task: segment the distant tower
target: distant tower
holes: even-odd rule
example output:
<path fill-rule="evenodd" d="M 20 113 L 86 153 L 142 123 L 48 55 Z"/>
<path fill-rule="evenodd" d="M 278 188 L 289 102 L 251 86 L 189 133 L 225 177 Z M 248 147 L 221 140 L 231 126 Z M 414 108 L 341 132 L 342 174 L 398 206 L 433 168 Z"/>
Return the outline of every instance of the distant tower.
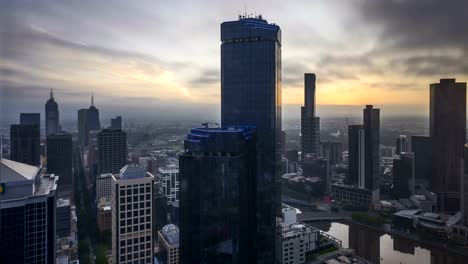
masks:
<path fill-rule="evenodd" d="M 59 114 L 58 105 L 56 101 L 54 100 L 52 88 L 50 91 L 50 97 L 47 101 L 45 105 L 45 111 L 46 131 L 46 136 L 54 133 L 59 131 Z"/>
<path fill-rule="evenodd" d="M 89 130 L 88 113 L 88 109 L 82 109 L 78 110 L 78 121 L 77 125 L 78 129 L 78 140 L 80 147 L 84 147 L 89 145 Z"/>
<path fill-rule="evenodd" d="M 400 135 L 396 140 L 396 154 L 399 155 L 402 153 L 410 151 L 408 149 L 408 144 L 407 137 L 404 135 Z"/>
<path fill-rule="evenodd" d="M 30 165 L 35 166 L 40 166 L 40 139 L 39 126 L 35 125 L 27 125 L 15 124 L 10 126 L 10 140 L 11 144 L 10 151 L 10 156 L 11 160 Z"/>
<path fill-rule="evenodd" d="M 365 138 L 365 187 L 373 192 L 374 196 L 374 201 L 379 200 L 380 176 L 380 109 L 373 108 L 373 105 L 366 105 L 366 107 L 363 111 L 364 126 Z"/>
<path fill-rule="evenodd" d="M 58 187 L 59 192 L 66 191 L 72 191 L 73 176 L 72 161 L 72 137 L 70 133 L 64 132 L 59 132 L 47 136 L 46 141 L 47 149 L 46 147 L 47 165 L 47 173 L 52 173 L 59 176 Z"/>
<path fill-rule="evenodd" d="M 363 125 L 349 125 L 348 130 L 348 142 L 349 152 L 348 171 L 349 169 L 348 176 L 346 182 L 351 185 L 355 185 L 361 188 L 365 187 L 365 149 L 365 136 L 364 129 Z"/>
<path fill-rule="evenodd" d="M 111 119 L 111 127 L 109 128 L 114 129 L 122 129 L 122 117 L 120 116 L 116 116 L 116 117 Z"/>
<path fill-rule="evenodd" d="M 466 83 L 457 83 L 455 79 L 441 79 L 439 83 L 430 84 L 430 132 L 432 151 L 432 162 L 431 190 L 437 194 L 438 202 L 438 210 L 445 212 L 457 212 L 460 208 L 460 184 L 462 163 L 466 133 Z"/>
<path fill-rule="evenodd" d="M 414 191 L 414 157 L 413 153 L 405 152 L 401 154 L 396 156 L 393 160 L 393 191 L 394 195 L 398 198 L 409 198 Z"/>
<path fill-rule="evenodd" d="M 88 119 L 87 117 L 88 127 L 89 131 L 96 130 L 100 130 L 101 128 L 99 114 L 99 110 L 95 107 L 94 102 L 94 96 L 92 93 L 91 100 L 91 105 L 88 110 Z"/>
<path fill-rule="evenodd" d="M 305 95 L 304 100 L 305 102 L 303 107 L 301 107 L 301 135 L 302 153 L 302 157 L 305 157 L 306 154 L 312 154 L 319 155 L 320 145 L 320 118 L 316 117 L 315 90 L 315 82 L 316 78 L 315 74 L 311 73 L 304 73 L 304 81 Z"/>
<path fill-rule="evenodd" d="M 98 174 L 109 173 L 118 173 L 122 167 L 126 166 L 127 160 L 127 136 L 126 132 L 120 130 L 104 129 L 97 134 L 98 150 L 98 157 L 97 161 L 98 165 Z"/>

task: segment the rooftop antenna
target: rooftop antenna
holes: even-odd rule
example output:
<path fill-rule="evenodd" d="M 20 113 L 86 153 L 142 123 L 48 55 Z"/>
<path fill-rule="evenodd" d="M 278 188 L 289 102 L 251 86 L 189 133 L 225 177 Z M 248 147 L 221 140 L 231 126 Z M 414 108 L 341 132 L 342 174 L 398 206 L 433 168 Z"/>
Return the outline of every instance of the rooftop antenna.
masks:
<path fill-rule="evenodd" d="M 51 87 L 50 94 L 50 98 L 53 99 L 53 91 Z"/>
<path fill-rule="evenodd" d="M 92 91 L 91 104 L 91 106 L 94 106 L 94 96 Z"/>

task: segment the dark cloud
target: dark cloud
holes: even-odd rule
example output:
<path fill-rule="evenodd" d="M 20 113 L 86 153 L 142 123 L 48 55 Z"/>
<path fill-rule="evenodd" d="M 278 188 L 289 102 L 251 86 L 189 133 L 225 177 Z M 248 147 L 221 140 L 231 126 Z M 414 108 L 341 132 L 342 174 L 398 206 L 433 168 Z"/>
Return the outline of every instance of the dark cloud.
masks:
<path fill-rule="evenodd" d="M 220 83 L 220 71 L 217 69 L 205 69 L 203 70 L 202 70 L 198 77 L 193 79 L 189 81 L 190 88 L 195 87 L 203 87 L 212 86 L 215 84 Z"/>

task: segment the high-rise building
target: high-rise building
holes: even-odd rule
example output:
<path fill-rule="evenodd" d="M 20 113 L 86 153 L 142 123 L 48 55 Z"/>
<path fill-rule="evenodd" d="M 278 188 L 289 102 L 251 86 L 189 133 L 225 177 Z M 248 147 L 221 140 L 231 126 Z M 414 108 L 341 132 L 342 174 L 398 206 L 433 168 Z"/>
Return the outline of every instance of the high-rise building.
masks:
<path fill-rule="evenodd" d="M 162 188 L 167 198 L 167 203 L 169 204 L 176 201 L 179 201 L 179 167 L 176 165 L 169 165 L 164 167 L 159 167 L 157 176 L 161 183 Z"/>
<path fill-rule="evenodd" d="M 363 125 L 350 125 L 348 128 L 348 145 L 349 149 L 348 168 L 348 176 L 346 182 L 351 185 L 355 185 L 361 188 L 365 188 L 365 162 L 366 164 L 365 155 L 365 134 Z"/>
<path fill-rule="evenodd" d="M 365 161 L 365 187 L 375 193 L 375 200 L 378 200 L 378 197 L 380 185 L 380 109 L 373 108 L 373 105 L 366 105 L 366 107 L 363 111 L 364 129 L 365 136 L 364 137 L 365 144 L 364 145 L 365 149 L 364 153 Z"/>
<path fill-rule="evenodd" d="M 409 198 L 414 191 L 414 158 L 413 153 L 408 152 L 404 152 L 396 156 L 393 160 L 393 192 L 396 197 L 401 198 Z"/>
<path fill-rule="evenodd" d="M 319 155 L 320 147 L 320 118 L 316 116 L 315 93 L 315 85 L 316 75 L 312 73 L 304 73 L 304 87 L 305 93 L 304 99 L 305 102 L 303 107 L 301 107 L 301 133 L 302 155 L 303 157 L 308 154 L 312 154 Z"/>
<path fill-rule="evenodd" d="M 137 166 L 131 166 L 127 165 L 121 169 L 120 173 L 112 175 L 112 252 L 112 263 L 153 263 L 154 244 L 153 221 L 153 216 L 152 211 L 154 198 L 153 194 L 154 176 Z"/>
<path fill-rule="evenodd" d="M 163 227 L 158 233 L 158 239 L 160 247 L 160 251 L 161 257 L 164 263 L 171 264 L 180 264 L 179 239 L 179 229 L 175 224 L 170 224 Z"/>
<path fill-rule="evenodd" d="M 59 114 L 58 105 L 56 101 L 54 100 L 52 88 L 50 92 L 50 97 L 47 101 L 45 105 L 45 116 L 46 132 L 46 136 L 59 131 Z"/>
<path fill-rule="evenodd" d="M 184 142 L 184 152 L 179 156 L 180 178 L 180 233 L 181 263 L 255 263 L 259 241 L 255 241 L 257 221 L 256 214 L 259 210 L 253 202 L 256 198 L 256 189 L 257 160 L 255 130 L 250 127 L 225 129 L 215 128 L 206 128 L 192 129 Z"/>
<path fill-rule="evenodd" d="M 329 154 L 326 155 L 326 157 L 319 157 L 309 154 L 304 157 L 303 162 L 303 175 L 307 177 L 318 177 L 325 183 L 324 188 L 326 193 L 331 193 L 331 175 L 329 159 Z M 329 153 L 328 150 L 325 152 Z"/>
<path fill-rule="evenodd" d="M 411 136 L 411 150 L 414 154 L 414 164 L 415 184 L 422 184 L 426 187 L 428 187 L 432 168 L 431 164 L 432 160 L 431 155 L 431 138 L 428 136 Z"/>
<path fill-rule="evenodd" d="M 408 147 L 408 143 L 407 138 L 405 135 L 400 135 L 396 140 L 396 154 L 399 155 L 402 153 L 407 152 L 409 151 Z"/>
<path fill-rule="evenodd" d="M 238 21 L 222 22 L 221 28 L 221 118 L 223 127 L 236 126 L 256 126 L 257 130 L 259 148 L 258 153 L 259 164 L 257 176 L 256 191 L 257 195 L 256 200 L 258 228 L 256 232 L 257 259 L 258 263 L 273 263 L 275 258 L 276 217 L 281 214 L 280 147 L 281 118 L 281 31 L 278 25 L 270 24 L 260 16 L 255 18 L 240 16 Z"/>
<path fill-rule="evenodd" d="M 40 163 L 40 137 L 39 126 L 35 125 L 21 125 L 15 124 L 10 126 L 10 140 L 11 144 L 10 151 L 10 156 L 11 160 L 16 161 L 21 163 L 25 163 L 34 166 L 38 166 Z"/>
<path fill-rule="evenodd" d="M 111 196 L 111 188 L 112 174 L 110 173 L 106 173 L 108 174 L 103 174 L 99 175 L 96 179 L 96 201 L 98 201 L 102 198 L 109 197 Z"/>
<path fill-rule="evenodd" d="M 340 142 L 335 142 L 327 141 L 321 143 L 321 152 L 320 156 L 325 157 L 329 156 L 330 165 L 334 165 L 338 164 L 342 162 L 342 143 Z"/>
<path fill-rule="evenodd" d="M 73 184 L 73 176 L 72 153 L 72 136 L 68 133 L 63 131 L 47 135 L 46 141 L 47 173 L 52 173 L 60 177 L 58 184 L 58 188 L 59 192 L 66 191 L 71 191 Z"/>
<path fill-rule="evenodd" d="M 111 119 L 111 129 L 122 129 L 122 117 L 120 116 L 116 116 L 116 117 Z"/>
<path fill-rule="evenodd" d="M 35 263 L 56 264 L 56 193 L 57 176 L 51 175 L 43 175 L 41 167 L 31 166 L 26 164 L 0 158 L 0 252 L 2 252 L 1 263 L 21 263 L 30 264 Z"/>
<path fill-rule="evenodd" d="M 94 95 L 92 95 L 91 100 L 91 105 L 88 110 L 87 113 L 87 117 L 88 129 L 89 131 L 94 130 L 100 130 L 101 128 L 99 114 L 99 110 L 95 107 L 94 102 Z"/>
<path fill-rule="evenodd" d="M 98 157 L 97 161 L 98 165 L 98 174 L 109 173 L 118 173 L 122 167 L 126 166 L 127 160 L 127 133 L 121 130 L 104 129 L 98 133 Z"/>
<path fill-rule="evenodd" d="M 88 118 L 88 109 L 81 109 L 79 110 L 78 111 L 78 125 L 77 123 L 78 131 L 78 138 L 79 146 L 83 147 L 88 146 L 89 142 L 89 137 Z"/>
<path fill-rule="evenodd" d="M 430 131 L 432 155 L 432 172 L 430 184 L 431 190 L 437 194 L 438 202 L 438 210 L 445 212 L 457 212 L 460 208 L 460 184 L 462 163 L 466 133 L 466 83 L 458 83 L 453 79 L 441 79 L 439 83 L 430 84 Z"/>
<path fill-rule="evenodd" d="M 60 238 L 67 237 L 71 236 L 71 221 L 72 223 L 71 214 L 71 204 L 70 199 L 59 198 L 58 200 L 57 198 L 56 213 L 56 236 Z"/>

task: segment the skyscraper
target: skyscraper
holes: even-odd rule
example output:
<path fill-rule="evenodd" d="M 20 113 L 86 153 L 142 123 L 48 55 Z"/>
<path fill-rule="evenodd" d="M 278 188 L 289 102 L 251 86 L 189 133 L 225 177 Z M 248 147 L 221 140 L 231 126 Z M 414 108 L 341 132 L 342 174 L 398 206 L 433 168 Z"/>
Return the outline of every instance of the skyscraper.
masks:
<path fill-rule="evenodd" d="M 258 227 L 257 232 L 257 259 L 259 263 L 273 263 L 275 259 L 276 216 L 281 214 L 281 188 L 279 174 L 281 170 L 280 163 L 281 103 L 281 32 L 280 27 L 274 24 L 270 24 L 260 16 L 255 18 L 240 16 L 238 21 L 222 22 L 221 28 L 221 118 L 223 127 L 236 126 L 256 126 L 259 146 L 258 155 L 259 162 L 256 187 L 257 192 L 256 202 Z"/>
<path fill-rule="evenodd" d="M 366 105 L 366 107 L 363 111 L 364 128 L 365 138 L 365 151 L 364 155 L 365 159 L 365 187 L 370 190 L 375 194 L 373 195 L 378 195 L 380 186 L 380 109 L 376 109 L 371 105 Z M 378 196 L 374 196 L 374 200 L 378 200 Z"/>
<path fill-rule="evenodd" d="M 52 173 L 60 177 L 58 184 L 58 191 L 71 191 L 73 182 L 72 154 L 72 137 L 69 133 L 62 131 L 47 136 L 46 141 L 47 149 L 46 147 L 47 165 L 47 172 Z"/>
<path fill-rule="evenodd" d="M 227 129 L 211 128 L 200 128 L 191 130 L 184 142 L 184 153 L 179 156 L 180 178 L 180 217 L 181 263 L 256 263 L 256 252 L 261 241 L 256 240 L 256 220 L 255 213 L 259 211 L 254 202 L 256 198 L 256 190 L 257 158 L 255 132 L 254 128 L 248 127 L 240 127 Z"/>
<path fill-rule="evenodd" d="M 304 73 L 304 87 L 305 93 L 304 100 L 305 102 L 303 107 L 301 107 L 301 134 L 302 154 L 303 158 L 306 154 L 312 154 L 319 155 L 320 145 L 320 118 L 316 116 L 315 93 L 315 82 L 316 78 L 315 74 L 311 73 Z"/>
<path fill-rule="evenodd" d="M 20 124 L 23 125 L 37 125 L 39 128 L 39 132 L 40 130 L 40 113 L 21 113 L 20 116 Z"/>
<path fill-rule="evenodd" d="M 56 262 L 56 186 L 58 177 L 51 175 L 43 175 L 42 168 L 21 163 L 5 159 L 0 159 L 0 181 L 2 184 L 0 190 L 0 252 L 2 252 L 1 263 L 22 263 L 29 264 L 36 263 L 55 264 Z"/>
<path fill-rule="evenodd" d="M 408 152 L 408 144 L 407 137 L 404 135 L 400 135 L 396 140 L 396 154 L 398 155 L 404 152 Z"/>
<path fill-rule="evenodd" d="M 414 189 L 414 158 L 413 153 L 405 152 L 401 154 L 396 156 L 393 160 L 393 191 L 394 195 L 398 198 L 409 198 Z"/>
<path fill-rule="evenodd" d="M 152 213 L 154 194 L 153 195 L 154 177 L 143 169 L 137 166 L 131 166 L 127 165 L 121 169 L 120 173 L 112 176 L 112 193 L 111 197 L 112 205 L 112 259 L 114 264 L 121 263 L 153 263 L 154 246 L 153 217 Z"/>
<path fill-rule="evenodd" d="M 348 128 L 348 146 L 349 150 L 348 171 L 348 177 L 346 183 L 351 185 L 355 185 L 361 188 L 365 188 L 365 164 L 366 162 L 364 152 L 365 154 L 365 134 L 363 125 L 350 125 Z"/>
<path fill-rule="evenodd" d="M 460 206 L 460 184 L 462 163 L 466 133 L 466 83 L 458 83 L 453 79 L 441 79 L 439 83 L 430 84 L 430 131 L 432 155 L 432 172 L 430 184 L 431 190 L 437 194 L 438 198 L 438 209 L 445 212 L 455 212 L 459 210 Z"/>
<path fill-rule="evenodd" d="M 122 129 L 122 117 L 120 116 L 116 116 L 116 117 L 111 119 L 111 129 Z"/>
<path fill-rule="evenodd" d="M 121 130 L 104 129 L 98 133 L 97 137 L 98 143 L 98 157 L 97 161 L 98 165 L 98 174 L 109 173 L 118 173 L 122 167 L 126 166 L 127 160 L 127 133 Z"/>
<path fill-rule="evenodd" d="M 432 168 L 431 167 L 431 138 L 428 136 L 411 136 L 411 150 L 414 154 L 414 164 L 415 184 L 422 184 L 427 187 L 429 186 L 429 182 Z"/>
<path fill-rule="evenodd" d="M 10 126 L 10 142 L 11 140 L 10 156 L 11 160 L 30 165 L 34 166 L 38 166 L 40 163 L 40 138 L 39 127 L 36 125 L 19 125 L 15 124 Z"/>
<path fill-rule="evenodd" d="M 50 97 L 47 101 L 45 105 L 45 112 L 46 132 L 46 136 L 59 131 L 59 114 L 58 105 L 56 101 L 54 100 L 52 88 L 50 91 Z"/>
<path fill-rule="evenodd" d="M 99 110 L 95 107 L 94 102 L 94 95 L 92 95 L 91 100 L 91 105 L 88 110 L 87 113 L 88 131 L 95 130 L 100 130 L 101 128 L 99 114 Z"/>
<path fill-rule="evenodd" d="M 80 146 L 83 147 L 88 146 L 89 142 L 89 136 L 88 117 L 88 109 L 81 109 L 79 110 L 78 111 L 78 125 L 77 123 L 78 131 L 78 141 Z"/>

